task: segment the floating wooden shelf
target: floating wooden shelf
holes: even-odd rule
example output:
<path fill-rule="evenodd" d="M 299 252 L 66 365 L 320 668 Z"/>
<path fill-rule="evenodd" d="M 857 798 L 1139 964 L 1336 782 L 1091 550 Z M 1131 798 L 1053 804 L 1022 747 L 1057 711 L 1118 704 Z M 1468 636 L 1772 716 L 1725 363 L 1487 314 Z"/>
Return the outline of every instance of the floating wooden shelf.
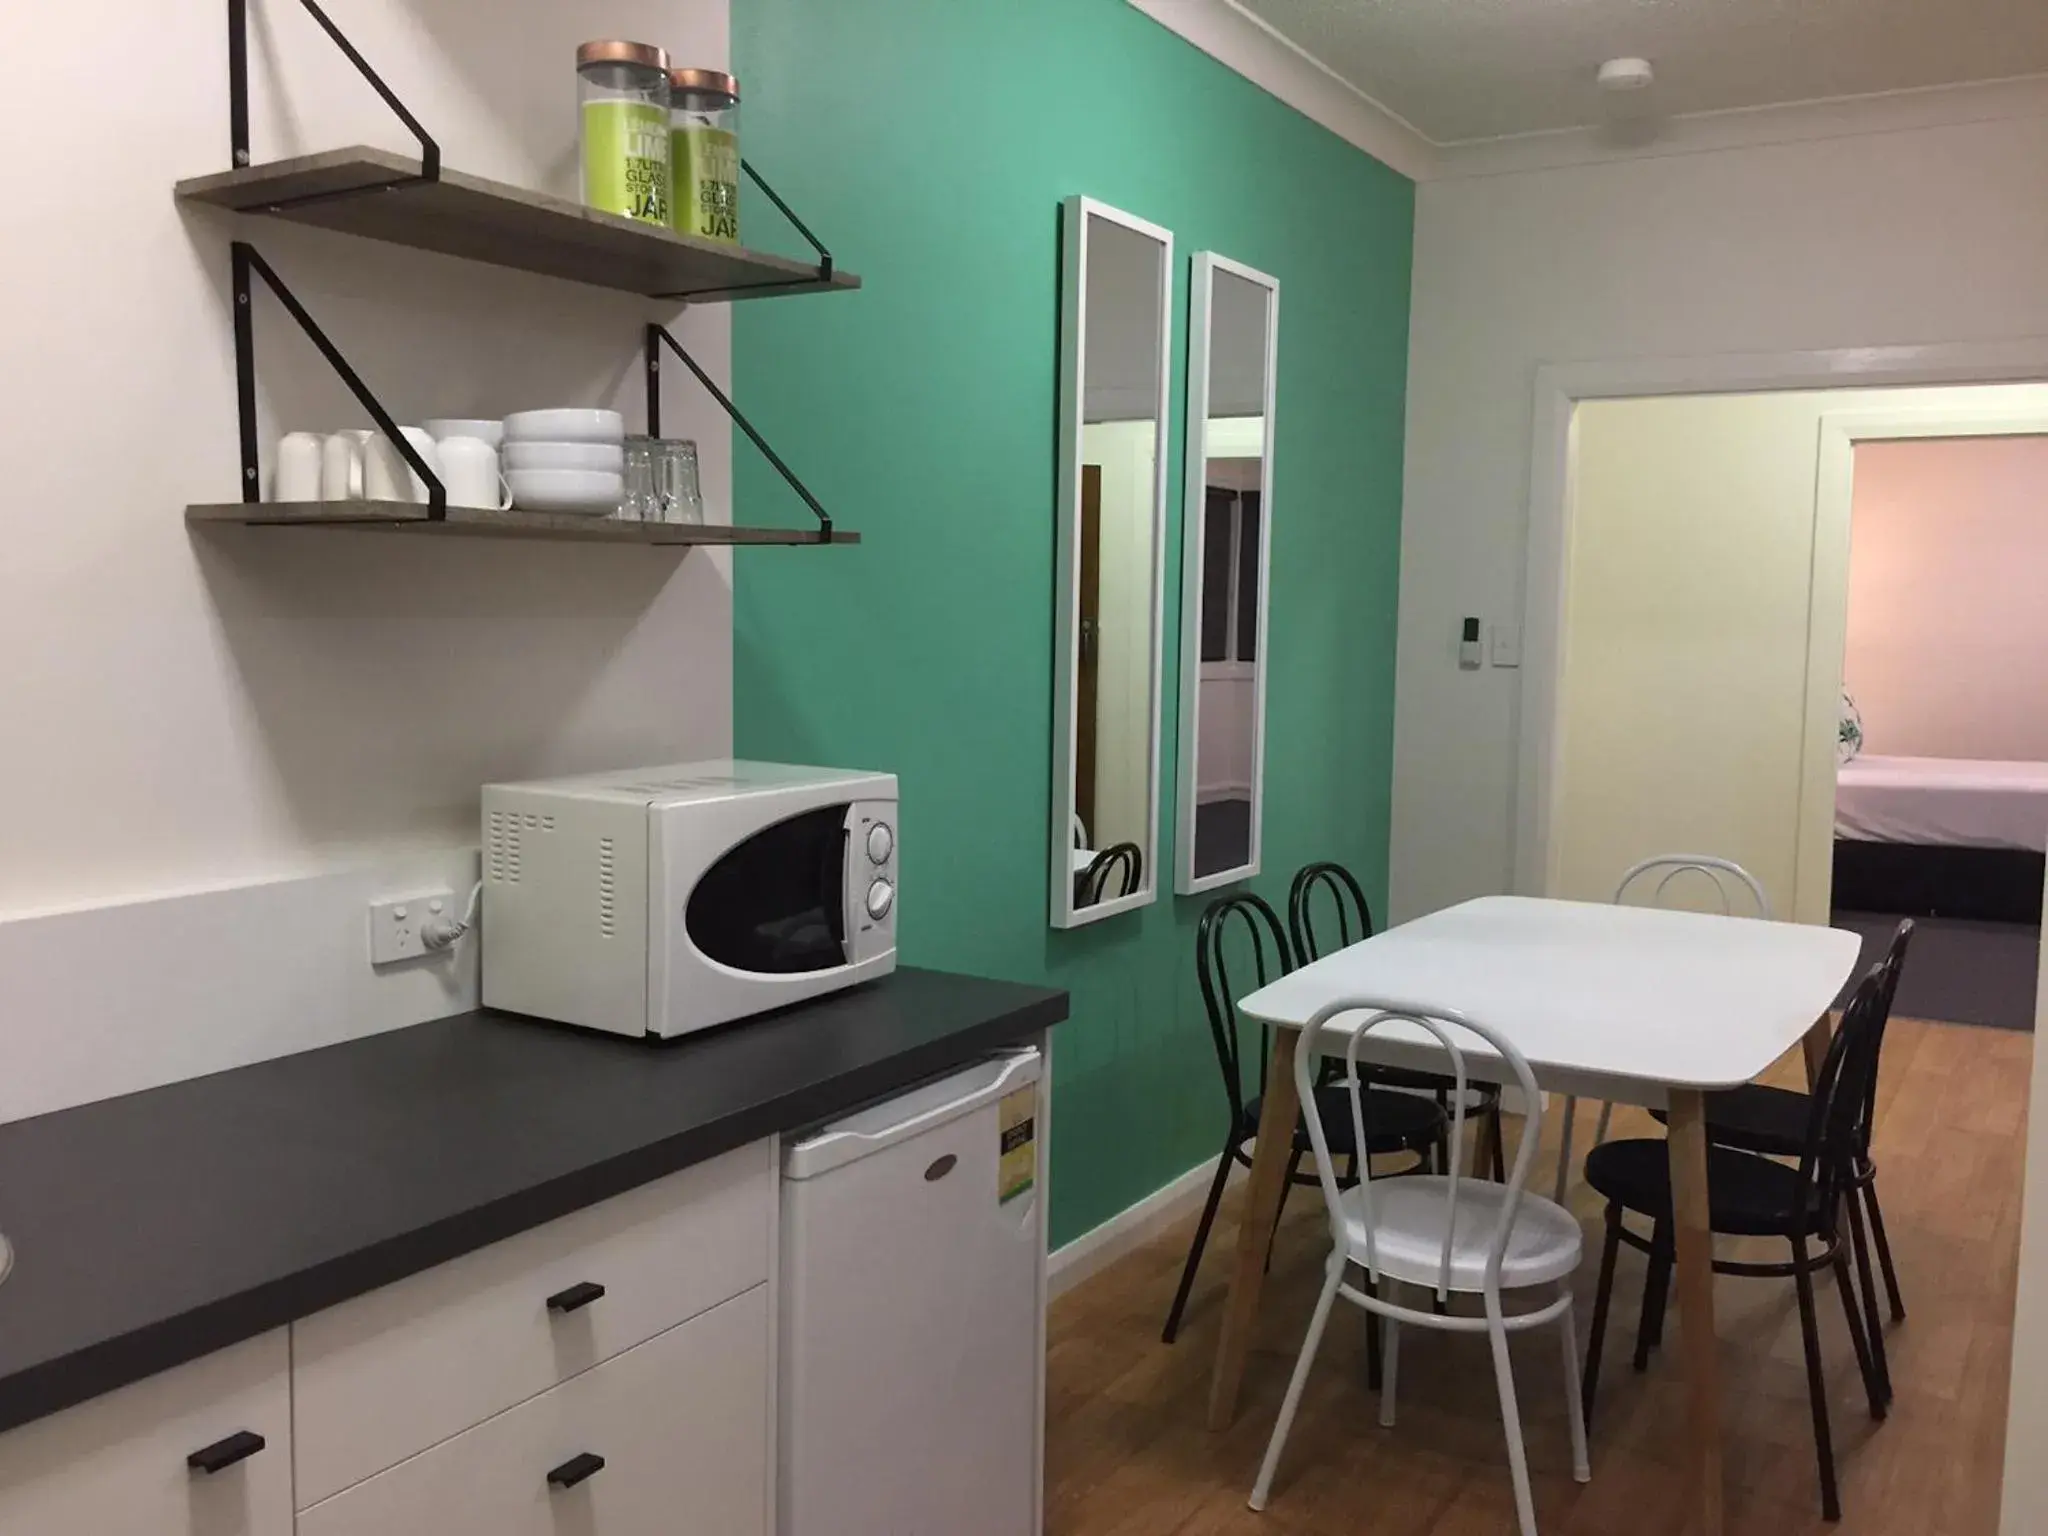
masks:
<path fill-rule="evenodd" d="M 186 510 L 187 523 L 196 526 L 256 526 L 380 530 L 476 537 L 520 538 L 666 546 L 695 546 L 856 544 L 860 534 L 835 528 L 825 537 L 818 529 L 633 522 L 601 517 L 449 507 L 444 520 L 431 519 L 424 504 L 402 502 L 348 501 L 342 502 L 235 503 L 191 505 Z"/>
<path fill-rule="evenodd" d="M 676 233 L 585 207 L 572 201 L 445 169 L 433 180 L 420 180 L 421 161 L 385 150 L 358 145 L 180 181 L 177 197 L 249 214 L 260 214 L 423 250 L 653 297 L 710 301 L 857 289 L 861 279 L 836 270 L 827 279 L 814 264 Z"/>

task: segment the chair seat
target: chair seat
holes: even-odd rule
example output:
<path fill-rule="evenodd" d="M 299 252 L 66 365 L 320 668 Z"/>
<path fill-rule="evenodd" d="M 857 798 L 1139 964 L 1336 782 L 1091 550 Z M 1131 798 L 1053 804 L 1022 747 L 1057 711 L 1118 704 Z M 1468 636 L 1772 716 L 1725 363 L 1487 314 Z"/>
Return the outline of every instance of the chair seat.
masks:
<path fill-rule="evenodd" d="M 1707 1135 L 1713 1143 L 1776 1157 L 1798 1157 L 1804 1145 L 1811 1106 L 1809 1094 L 1755 1083 L 1709 1093 L 1704 1096 Z M 1650 1113 L 1661 1123 L 1669 1123 L 1666 1113 L 1655 1109 Z"/>
<path fill-rule="evenodd" d="M 1404 1093 L 1369 1088 L 1363 1096 L 1362 1115 L 1366 1127 L 1369 1155 L 1379 1155 L 1424 1149 L 1436 1143 L 1446 1119 L 1433 1101 Z M 1348 1089 L 1341 1083 L 1329 1083 L 1315 1089 L 1319 1111 L 1333 1155 L 1346 1156 L 1355 1151 Z M 1263 1096 L 1254 1096 L 1245 1105 L 1247 1139 L 1256 1132 L 1263 1106 Z M 1295 1146 L 1307 1150 L 1310 1146 L 1305 1122 L 1297 1120 Z"/>
<path fill-rule="evenodd" d="M 1368 1080 L 1375 1085 L 1448 1094 L 1456 1092 L 1456 1080 L 1446 1074 L 1374 1065 L 1368 1069 Z M 1468 1115 L 1491 1109 L 1498 1101 L 1501 1089 L 1492 1083 L 1468 1082 L 1466 1108 Z"/>
<path fill-rule="evenodd" d="M 1741 1236 L 1810 1236 L 1819 1230 L 1819 1212 L 1809 1201 L 1802 1207 L 1799 1176 L 1795 1167 L 1731 1147 L 1709 1144 L 1710 1228 L 1714 1233 Z M 1626 1139 L 1603 1143 L 1589 1152 L 1585 1166 L 1586 1182 L 1606 1199 L 1652 1219 L 1669 1223 L 1671 1207 L 1668 1143 L 1660 1139 Z"/>
<path fill-rule="evenodd" d="M 1379 1274 L 1398 1281 L 1434 1288 L 1441 1273 L 1450 1179 L 1436 1174 L 1374 1180 L 1370 1187 L 1375 1222 L 1374 1247 Z M 1572 1274 L 1580 1264 L 1582 1241 L 1579 1223 L 1566 1209 L 1543 1197 L 1524 1191 L 1501 1265 L 1501 1287 L 1516 1288 L 1552 1282 Z M 1508 1187 L 1489 1181 L 1460 1177 L 1448 1285 L 1452 1291 L 1477 1292 L 1483 1290 L 1487 1252 L 1498 1223 Z M 1367 1251 L 1366 1190 L 1361 1186 L 1342 1193 L 1349 1256 L 1363 1266 Z"/>

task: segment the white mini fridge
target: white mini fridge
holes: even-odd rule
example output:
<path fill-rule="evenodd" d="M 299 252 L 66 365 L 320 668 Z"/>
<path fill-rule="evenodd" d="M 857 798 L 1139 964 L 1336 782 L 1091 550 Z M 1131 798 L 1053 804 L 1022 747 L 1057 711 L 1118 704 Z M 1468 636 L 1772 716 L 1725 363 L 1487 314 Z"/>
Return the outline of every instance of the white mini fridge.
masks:
<path fill-rule="evenodd" d="M 1041 1536 L 1044 1371 L 1043 1056 L 1034 1048 L 1003 1054 L 847 1117 L 785 1146 L 781 1195 L 778 1526 L 781 1536 Z"/>

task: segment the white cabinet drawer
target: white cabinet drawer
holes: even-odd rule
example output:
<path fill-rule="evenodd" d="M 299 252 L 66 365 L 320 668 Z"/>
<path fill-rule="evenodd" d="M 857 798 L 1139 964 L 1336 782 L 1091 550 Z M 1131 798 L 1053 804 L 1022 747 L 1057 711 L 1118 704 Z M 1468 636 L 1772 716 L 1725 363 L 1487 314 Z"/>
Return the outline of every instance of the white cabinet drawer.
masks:
<path fill-rule="evenodd" d="M 769 1322 L 765 1284 L 298 1515 L 297 1536 L 769 1536 Z M 601 1458 L 604 1466 L 568 1487 L 551 1485 L 550 1472 L 571 1467 L 578 1457 Z"/>
<path fill-rule="evenodd" d="M 776 1209 L 776 1171 L 771 1143 L 751 1145 L 300 1321 L 292 1329 L 298 1507 L 305 1508 L 580 1373 L 767 1279 Z M 603 1287 L 603 1296 L 566 1311 L 558 1298 L 579 1288 Z"/>
<path fill-rule="evenodd" d="M 0 1435 L 0 1532 L 23 1536 L 291 1536 L 293 1526 L 287 1334 L 281 1329 Z M 262 1437 L 263 1447 L 209 1474 L 189 1466 L 187 1457 L 243 1434 Z M 223 1456 L 246 1446 L 223 1447 Z"/>

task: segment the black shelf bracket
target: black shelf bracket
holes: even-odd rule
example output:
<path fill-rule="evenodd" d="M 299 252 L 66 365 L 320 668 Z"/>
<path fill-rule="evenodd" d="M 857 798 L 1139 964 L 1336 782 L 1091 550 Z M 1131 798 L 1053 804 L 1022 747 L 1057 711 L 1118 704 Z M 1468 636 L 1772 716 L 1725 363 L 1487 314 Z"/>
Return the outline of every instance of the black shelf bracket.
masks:
<path fill-rule="evenodd" d="M 819 524 L 816 543 L 832 543 L 834 522 L 828 512 L 733 402 L 662 324 L 648 323 L 645 334 L 646 406 L 648 436 L 660 437 L 660 396 L 661 350 L 664 345 L 680 359 L 710 395 L 814 514 Z"/>
<path fill-rule="evenodd" d="M 439 180 L 441 152 L 435 140 L 322 8 L 317 0 L 298 1 L 418 141 L 421 165 L 419 173 L 394 178 L 377 185 L 392 187 Z M 251 164 L 247 30 L 247 0 L 228 0 L 231 160 L 238 170 Z M 355 186 L 335 191 L 310 194 L 270 205 L 271 209 L 296 206 L 339 196 L 354 196 L 377 187 Z"/>
<path fill-rule="evenodd" d="M 428 488 L 428 520 L 443 521 L 447 515 L 446 487 L 399 428 L 395 420 L 267 262 L 246 241 L 231 242 L 237 394 L 243 503 L 261 501 L 260 454 L 257 414 L 252 275 L 259 276 L 307 336 L 416 475 Z"/>
<path fill-rule="evenodd" d="M 725 293 L 745 291 L 749 295 L 791 290 L 814 291 L 818 283 L 831 283 L 836 270 L 834 257 L 813 232 L 748 161 L 741 159 L 743 172 L 763 193 L 812 248 L 819 260 L 814 277 L 796 280 L 744 285 L 741 289 L 716 290 Z M 687 301 L 696 296 L 691 291 L 654 294 L 657 299 Z"/>

